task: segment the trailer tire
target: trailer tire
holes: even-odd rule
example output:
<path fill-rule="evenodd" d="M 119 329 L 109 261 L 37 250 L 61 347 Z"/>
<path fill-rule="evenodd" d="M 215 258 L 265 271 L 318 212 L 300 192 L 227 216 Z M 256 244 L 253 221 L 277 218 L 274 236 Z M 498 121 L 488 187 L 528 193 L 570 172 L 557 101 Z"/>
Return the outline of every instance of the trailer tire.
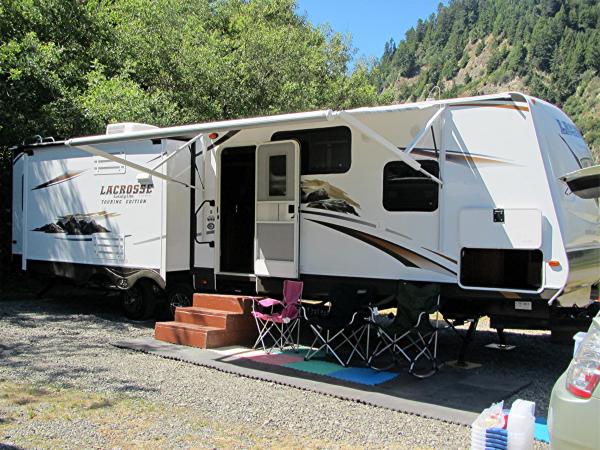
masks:
<path fill-rule="evenodd" d="M 177 307 L 188 307 L 193 305 L 193 296 L 194 292 L 193 287 L 189 284 L 180 282 L 167 287 L 167 305 L 169 318 L 174 319 L 175 311 Z"/>
<path fill-rule="evenodd" d="M 153 316 L 156 306 L 156 297 L 152 283 L 147 280 L 140 280 L 133 286 L 127 290 L 122 292 L 121 296 L 121 300 L 123 312 L 128 319 L 135 320 L 145 320 L 149 319 Z"/>

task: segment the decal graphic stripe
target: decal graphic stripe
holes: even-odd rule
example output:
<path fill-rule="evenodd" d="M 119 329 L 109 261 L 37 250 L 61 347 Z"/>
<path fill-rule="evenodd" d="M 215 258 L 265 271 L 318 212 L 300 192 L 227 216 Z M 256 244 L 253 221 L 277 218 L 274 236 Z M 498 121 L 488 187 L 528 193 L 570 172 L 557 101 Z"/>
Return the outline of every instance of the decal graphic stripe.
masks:
<path fill-rule="evenodd" d="M 461 104 L 454 104 L 449 106 L 454 107 L 491 107 L 511 109 L 529 112 L 529 108 L 526 106 L 522 106 L 511 104 L 495 104 L 475 103 L 465 103 Z"/>
<path fill-rule="evenodd" d="M 427 248 L 423 247 L 424 249 L 441 257 L 455 264 L 457 264 L 457 260 L 456 260 L 445 255 L 436 251 L 431 250 Z"/>
<path fill-rule="evenodd" d="M 31 189 L 36 190 L 46 188 L 58 184 L 68 181 L 81 175 L 87 171 L 82 169 L 82 171 L 78 171 L 66 172 L 59 176 L 45 182 Z"/>
<path fill-rule="evenodd" d="M 446 152 L 446 156 L 449 161 L 454 161 L 458 163 L 465 161 L 472 162 L 489 163 L 514 164 L 510 161 L 501 159 L 477 154 L 466 154 L 461 152 L 448 150 Z M 432 149 L 418 148 L 420 149 L 414 149 L 412 153 L 417 155 L 431 157 L 439 158 L 439 151 Z"/>
<path fill-rule="evenodd" d="M 344 216 L 346 215 L 328 213 L 324 212 L 310 211 L 306 209 L 301 209 L 300 212 L 304 214 L 320 215 L 321 216 L 329 217 L 337 219 L 344 220 L 368 226 L 376 229 L 376 225 L 372 223 L 350 217 Z"/>
<path fill-rule="evenodd" d="M 308 219 L 312 222 L 314 222 L 351 236 L 373 246 L 395 258 L 407 267 L 422 268 L 438 272 L 442 271 L 448 274 L 456 275 L 456 272 L 440 264 L 412 251 L 392 242 L 383 239 L 360 231 L 331 223 Z"/>

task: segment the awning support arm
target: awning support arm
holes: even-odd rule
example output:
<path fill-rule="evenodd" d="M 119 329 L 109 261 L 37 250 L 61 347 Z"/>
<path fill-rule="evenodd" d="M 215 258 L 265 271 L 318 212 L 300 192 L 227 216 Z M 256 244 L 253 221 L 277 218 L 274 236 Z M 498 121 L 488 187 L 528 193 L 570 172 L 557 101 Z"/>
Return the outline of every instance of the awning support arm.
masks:
<path fill-rule="evenodd" d="M 166 163 L 166 162 L 177 154 L 182 150 L 191 145 L 199 139 L 203 137 L 203 133 L 200 133 L 179 147 L 173 152 L 165 158 L 154 167 L 153 166 L 152 170 L 156 170 Z"/>
<path fill-rule="evenodd" d="M 91 145 L 80 145 L 78 146 L 70 145 L 67 141 L 66 145 L 71 147 L 80 149 L 94 155 L 99 156 L 123 165 L 163 180 L 179 184 L 191 189 L 199 190 L 198 188 L 189 184 L 163 174 L 155 170 L 147 168 L 138 164 L 137 164 L 96 148 Z"/>
<path fill-rule="evenodd" d="M 345 111 L 341 111 L 336 113 L 335 113 L 339 118 L 360 131 L 384 147 L 392 152 L 404 162 L 415 170 L 422 173 L 437 183 L 443 185 L 441 180 L 425 170 L 416 159 L 411 156 L 406 152 L 399 149 L 392 143 L 380 134 L 366 125 L 362 122 L 352 115 Z M 425 130 L 429 129 L 429 125 L 426 125 Z M 441 114 L 439 111 L 434 116 Z"/>
<path fill-rule="evenodd" d="M 428 121 L 424 127 L 417 134 L 409 145 L 404 151 L 404 153 L 409 154 L 411 153 L 420 141 L 430 129 L 434 123 L 441 115 L 445 111 L 446 106 L 442 106 Z"/>

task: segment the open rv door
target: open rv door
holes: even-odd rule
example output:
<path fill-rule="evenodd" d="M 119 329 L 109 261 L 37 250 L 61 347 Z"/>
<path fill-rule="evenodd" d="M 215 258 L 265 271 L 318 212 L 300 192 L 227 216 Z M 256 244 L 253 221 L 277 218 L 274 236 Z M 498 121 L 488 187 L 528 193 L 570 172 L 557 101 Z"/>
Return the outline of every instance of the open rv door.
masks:
<path fill-rule="evenodd" d="M 572 172 L 560 177 L 560 180 L 566 183 L 571 191 L 578 196 L 585 199 L 592 199 L 600 197 L 600 165 L 597 165 L 588 167 Z"/>
<path fill-rule="evenodd" d="M 299 144 L 295 141 L 279 141 L 262 144 L 258 146 L 256 152 L 256 179 L 254 267 L 255 275 L 260 276 L 291 278 L 298 278 L 299 248 L 299 189 L 300 183 L 299 176 Z"/>

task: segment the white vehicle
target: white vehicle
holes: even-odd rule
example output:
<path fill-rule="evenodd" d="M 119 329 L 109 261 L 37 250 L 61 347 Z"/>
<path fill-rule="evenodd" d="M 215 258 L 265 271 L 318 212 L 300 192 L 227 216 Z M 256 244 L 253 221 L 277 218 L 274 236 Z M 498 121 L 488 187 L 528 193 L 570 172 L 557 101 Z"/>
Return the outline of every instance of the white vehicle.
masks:
<path fill-rule="evenodd" d="M 568 367 L 555 383 L 550 398 L 548 414 L 548 428 L 550 435 L 550 449 L 555 450 L 577 450 L 596 449 L 600 448 L 600 392 L 598 385 L 600 378 L 600 315 L 593 320 L 588 331 L 576 345 L 573 358 Z"/>
<path fill-rule="evenodd" d="M 306 298 L 325 296 L 335 284 L 345 284 L 374 289 L 379 297 L 395 292 L 399 279 L 442 283 L 442 304 L 447 317 L 466 318 L 490 315 L 498 327 L 550 327 L 552 318 L 563 311 L 589 306 L 590 287 L 600 279 L 600 214 L 596 198 L 599 174 L 592 166 L 592 156 L 574 124 L 561 110 L 543 101 L 516 92 L 495 95 L 340 111 L 321 111 L 163 128 L 119 130 L 110 125 L 108 134 L 18 147 L 14 168 L 13 252 L 26 270 L 43 270 L 87 281 L 95 276 L 125 291 L 145 279 L 162 289 L 177 285 L 177 293 L 196 291 L 280 292 L 282 278 L 303 279 Z M 66 228 L 66 220 L 91 225 L 84 232 Z"/>

